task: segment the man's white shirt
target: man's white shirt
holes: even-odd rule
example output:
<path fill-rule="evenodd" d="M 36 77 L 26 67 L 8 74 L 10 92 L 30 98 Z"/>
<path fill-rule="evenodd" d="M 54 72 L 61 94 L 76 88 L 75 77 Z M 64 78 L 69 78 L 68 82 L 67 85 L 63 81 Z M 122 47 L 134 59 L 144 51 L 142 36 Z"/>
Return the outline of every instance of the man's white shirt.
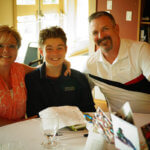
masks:
<path fill-rule="evenodd" d="M 90 56 L 87 62 L 87 67 L 89 72 L 91 76 L 90 76 L 94 83 L 99 86 L 101 90 L 107 98 L 108 99 L 111 106 L 112 110 L 116 111 L 118 109 L 127 101 L 129 101 L 134 112 L 146 113 L 150 113 L 150 58 L 150 45 L 144 42 L 132 41 L 133 40 L 122 39 L 121 42 L 118 56 L 117 57 L 111 65 L 103 56 L 100 49 L 97 50 L 94 54 Z"/>

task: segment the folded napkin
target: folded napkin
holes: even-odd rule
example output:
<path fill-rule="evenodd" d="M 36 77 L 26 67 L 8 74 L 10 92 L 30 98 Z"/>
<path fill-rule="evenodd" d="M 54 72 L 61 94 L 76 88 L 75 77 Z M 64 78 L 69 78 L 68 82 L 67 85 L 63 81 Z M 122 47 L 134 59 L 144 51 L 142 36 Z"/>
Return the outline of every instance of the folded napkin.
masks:
<path fill-rule="evenodd" d="M 49 107 L 39 112 L 39 115 L 40 117 L 44 115 L 46 116 L 51 115 L 55 116 L 59 118 L 59 129 L 64 127 L 71 126 L 79 124 L 86 124 L 86 121 L 83 114 L 78 107 L 74 106 L 60 106 L 58 107 Z"/>

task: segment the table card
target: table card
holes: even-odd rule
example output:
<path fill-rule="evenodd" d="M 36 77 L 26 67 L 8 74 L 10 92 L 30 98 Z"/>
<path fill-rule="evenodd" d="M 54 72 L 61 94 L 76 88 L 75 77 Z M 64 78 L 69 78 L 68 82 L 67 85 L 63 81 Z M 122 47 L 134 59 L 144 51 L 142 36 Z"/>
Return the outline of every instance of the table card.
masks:
<path fill-rule="evenodd" d="M 139 140 L 138 129 L 134 123 L 133 113 L 132 112 L 129 102 L 126 102 L 119 111 L 115 113 L 116 114 L 111 113 L 112 122 L 113 126 L 114 137 L 115 143 L 116 148 L 123 150 L 129 149 L 134 150 L 140 150 L 140 144 Z"/>
<path fill-rule="evenodd" d="M 93 129 L 89 131 L 89 136 L 87 140 L 86 146 L 91 147 L 95 145 L 96 144 L 93 144 L 92 140 L 93 138 L 95 142 L 95 138 L 94 137 L 100 138 L 96 140 L 101 140 L 101 143 L 105 137 L 105 142 L 106 140 L 107 142 L 108 143 L 115 143 L 115 147 L 121 150 L 125 150 L 129 149 L 134 150 L 140 150 L 140 144 L 138 132 L 138 129 L 134 122 L 133 114 L 130 106 L 129 102 L 126 102 L 118 112 L 114 113 L 110 112 L 111 116 L 111 121 L 109 118 L 102 110 L 99 106 L 93 118 Z M 102 145 L 99 145 L 99 150 L 103 150 Z M 93 149 L 88 149 L 91 150 Z"/>
<path fill-rule="evenodd" d="M 103 133 L 108 143 L 113 143 L 114 139 L 113 141 L 113 135 L 114 137 L 113 132 L 112 123 L 108 116 L 104 113 L 100 107 L 98 107 L 95 114 L 93 118 L 93 128 L 94 132 L 102 134 L 100 133 Z"/>

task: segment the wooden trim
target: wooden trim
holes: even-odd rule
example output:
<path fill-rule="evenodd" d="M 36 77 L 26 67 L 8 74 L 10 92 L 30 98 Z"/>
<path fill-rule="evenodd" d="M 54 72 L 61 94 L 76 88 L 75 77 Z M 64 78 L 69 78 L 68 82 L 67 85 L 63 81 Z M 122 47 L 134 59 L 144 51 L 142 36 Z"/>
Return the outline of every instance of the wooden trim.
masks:
<path fill-rule="evenodd" d="M 89 50 L 86 48 L 87 49 L 82 49 L 78 51 L 73 52 L 69 57 L 82 55 L 87 54 L 88 54 Z"/>
<path fill-rule="evenodd" d="M 95 99 L 94 98 L 95 108 L 96 110 L 98 106 L 99 107 L 105 112 L 108 112 L 107 102 L 105 100 Z"/>
<path fill-rule="evenodd" d="M 65 11 L 64 9 L 65 5 L 64 0 L 60 0 L 62 1 L 59 1 L 59 9 L 60 13 L 63 13 L 64 15 Z"/>
<path fill-rule="evenodd" d="M 17 28 L 17 13 L 16 0 L 13 0 L 13 24 L 14 28 L 18 29 Z"/>
<path fill-rule="evenodd" d="M 138 18 L 137 31 L 137 39 L 139 42 L 140 38 L 140 31 L 141 17 L 141 0 L 139 0 L 138 9 Z"/>
<path fill-rule="evenodd" d="M 150 25 L 150 22 L 146 22 L 142 21 L 141 24 Z"/>

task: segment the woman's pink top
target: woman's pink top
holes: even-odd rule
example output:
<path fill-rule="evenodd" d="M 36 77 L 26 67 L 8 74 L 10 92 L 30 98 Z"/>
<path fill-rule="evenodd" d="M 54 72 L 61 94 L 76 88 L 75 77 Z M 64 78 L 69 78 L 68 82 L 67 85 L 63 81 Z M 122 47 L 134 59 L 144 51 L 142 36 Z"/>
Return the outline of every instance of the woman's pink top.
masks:
<path fill-rule="evenodd" d="M 26 108 L 26 90 L 24 78 L 25 78 L 25 72 L 24 68 L 21 64 L 17 63 L 13 63 L 11 69 L 10 77 L 11 79 L 12 89 L 10 90 L 5 82 L 1 76 L 0 77 L 0 117 L 5 118 L 11 120 L 18 120 L 24 117 L 25 116 Z"/>

